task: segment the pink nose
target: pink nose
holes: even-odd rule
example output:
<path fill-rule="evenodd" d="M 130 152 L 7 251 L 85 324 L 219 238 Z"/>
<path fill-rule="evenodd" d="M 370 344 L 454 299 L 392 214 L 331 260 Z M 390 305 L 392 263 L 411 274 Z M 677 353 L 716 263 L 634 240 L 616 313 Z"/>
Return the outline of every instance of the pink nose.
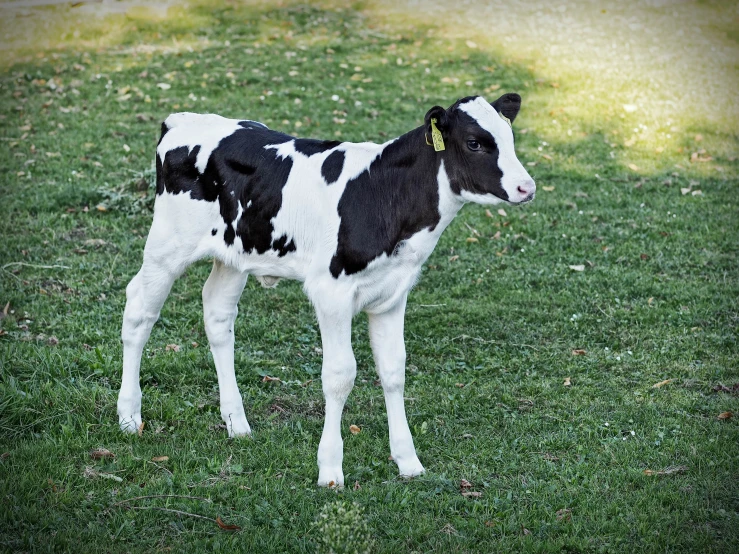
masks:
<path fill-rule="evenodd" d="M 533 180 L 517 187 L 517 191 L 524 196 L 528 196 L 535 192 L 535 184 Z"/>

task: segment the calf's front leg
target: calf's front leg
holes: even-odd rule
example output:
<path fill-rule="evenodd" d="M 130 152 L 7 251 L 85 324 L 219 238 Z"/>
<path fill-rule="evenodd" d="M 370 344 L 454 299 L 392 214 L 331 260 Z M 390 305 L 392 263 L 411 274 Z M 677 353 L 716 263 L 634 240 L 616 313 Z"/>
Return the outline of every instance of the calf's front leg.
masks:
<path fill-rule="evenodd" d="M 325 398 L 325 417 L 323 431 L 319 446 L 317 459 L 319 468 L 318 486 L 340 487 L 344 486 L 344 476 L 342 468 L 343 456 L 343 442 L 341 434 L 341 422 L 342 412 L 349 393 L 353 387 L 356 374 L 356 364 L 351 345 L 351 328 L 352 314 L 350 302 L 344 303 L 335 298 L 326 298 L 326 305 L 316 304 L 316 311 L 321 333 L 323 350 L 322 385 Z"/>
<path fill-rule="evenodd" d="M 396 306 L 383 313 L 377 314 L 369 313 L 369 330 L 372 349 L 377 371 L 381 379 L 385 400 L 388 419 L 390 451 L 402 477 L 411 477 L 423 474 L 425 470 L 417 456 L 407 420 L 404 405 L 404 391 L 406 355 L 403 335 L 404 331 L 404 316 L 406 304 L 405 296 Z"/>

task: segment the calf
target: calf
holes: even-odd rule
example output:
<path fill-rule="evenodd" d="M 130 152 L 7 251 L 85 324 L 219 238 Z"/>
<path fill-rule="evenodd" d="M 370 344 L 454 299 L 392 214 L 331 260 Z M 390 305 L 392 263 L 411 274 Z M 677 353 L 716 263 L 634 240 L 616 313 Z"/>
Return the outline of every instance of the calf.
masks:
<path fill-rule="evenodd" d="M 388 418 L 390 450 L 402 476 L 416 476 L 425 471 L 416 454 L 406 418 L 403 398 L 406 358 L 403 334 L 406 299 L 440 236 L 465 202 L 522 204 L 534 198 L 535 184 L 516 156 L 511 125 L 520 108 L 520 95 L 507 93 L 491 104 L 479 96 L 461 99 L 447 109 L 437 106 L 427 112 L 424 125 L 384 144 L 336 142 L 297 138 L 271 130 L 256 121 L 227 119 L 213 114 L 174 113 L 165 120 L 156 155 L 157 181 L 153 223 L 145 246 L 143 265 L 126 289 L 127 301 L 123 318 L 123 375 L 117 404 L 120 428 L 134 433 L 141 424 L 140 362 L 143 348 L 174 281 L 192 263 L 207 256 L 216 259 L 203 290 L 205 328 L 218 375 L 221 415 L 231 437 L 251 434 L 234 373 L 234 326 L 239 298 L 250 273 L 266 286 L 273 286 L 280 278 L 299 279 L 317 314 L 323 346 L 322 385 L 326 403 L 324 428 L 318 450 L 319 486 L 343 486 L 341 414 L 357 372 L 351 342 L 352 317 L 361 310 L 368 312 L 371 347 L 384 392 Z"/>

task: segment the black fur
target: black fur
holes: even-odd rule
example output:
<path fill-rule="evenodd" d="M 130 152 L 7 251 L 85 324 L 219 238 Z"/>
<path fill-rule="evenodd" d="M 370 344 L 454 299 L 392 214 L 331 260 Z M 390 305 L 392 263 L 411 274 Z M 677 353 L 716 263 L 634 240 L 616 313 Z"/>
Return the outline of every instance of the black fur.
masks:
<path fill-rule="evenodd" d="M 202 176 L 194 165 L 200 148 L 196 146 L 188 153 L 188 147 L 180 147 L 168 151 L 162 164 L 158 164 L 157 193 L 161 194 L 165 189 L 173 194 L 189 191 L 192 199 L 219 202 L 221 216 L 226 224 L 223 240 L 229 245 L 233 244 L 236 236 L 240 237 L 245 252 L 262 254 L 270 249 L 276 250 L 281 257 L 296 249 L 294 242 L 285 236 L 272 240 L 273 226 L 271 221 L 277 214 L 282 204 L 282 191 L 292 168 L 292 159 L 279 157 L 274 149 L 265 149 L 265 146 L 288 142 L 292 137 L 261 127 L 251 126 L 224 138 L 212 153 Z M 236 228 L 232 225 L 238 214 L 240 204 L 244 215 L 239 219 Z"/>
<path fill-rule="evenodd" d="M 345 153 L 339 149 L 330 154 L 324 161 L 321 168 L 321 173 L 327 184 L 331 184 L 337 181 L 339 178 L 343 169 L 345 158 Z"/>
<path fill-rule="evenodd" d="M 399 243 L 423 229 L 433 229 L 440 220 L 437 176 L 440 160 L 432 148 L 425 144 L 424 128 L 421 127 L 403 136 L 385 148 L 381 156 L 356 178 L 349 181 L 338 205 L 338 211 L 341 218 L 337 250 L 330 264 L 330 272 L 336 279 L 343 272 L 350 275 L 365 269 L 370 262 L 382 254 L 392 255 Z"/>
<path fill-rule="evenodd" d="M 300 138 L 295 140 L 294 146 L 296 151 L 307 156 L 311 156 L 315 154 L 327 151 L 339 145 L 340 141 L 323 141 L 321 140 Z"/>

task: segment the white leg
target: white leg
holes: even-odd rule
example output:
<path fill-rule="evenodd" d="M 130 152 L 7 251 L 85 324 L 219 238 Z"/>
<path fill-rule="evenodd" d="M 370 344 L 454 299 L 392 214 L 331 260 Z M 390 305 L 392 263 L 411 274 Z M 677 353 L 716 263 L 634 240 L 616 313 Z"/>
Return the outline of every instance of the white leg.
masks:
<path fill-rule="evenodd" d="M 344 476 L 342 468 L 343 454 L 343 442 L 341 434 L 341 417 L 346 400 L 353 386 L 356 373 L 356 364 L 351 345 L 351 334 L 352 306 L 349 300 L 344 302 L 341 297 L 326 297 L 324 305 L 316 304 L 316 311 L 321 332 L 323 351 L 322 384 L 325 400 L 325 418 L 323 431 L 318 450 L 318 461 L 319 471 L 318 486 L 344 486 Z"/>
<path fill-rule="evenodd" d="M 404 391 L 406 355 L 403 334 L 406 297 L 393 308 L 381 314 L 369 314 L 369 326 L 371 345 L 376 366 L 383 388 L 388 419 L 390 448 L 391 454 L 399 469 L 400 475 L 404 477 L 412 477 L 424 473 L 424 469 L 417 456 L 407 421 L 404 406 Z"/>
<path fill-rule="evenodd" d="M 160 310 L 178 274 L 165 266 L 157 263 L 145 255 L 144 262 L 141 269 L 126 288 L 127 301 L 124 312 L 122 330 L 123 352 L 123 371 L 117 406 L 120 427 L 124 432 L 135 433 L 141 425 L 141 392 L 139 380 L 140 365 L 143 349 L 149 337 L 152 327 L 159 317 Z"/>
<path fill-rule="evenodd" d="M 238 311 L 238 302 L 244 288 L 248 275 L 215 260 L 212 271 L 203 289 L 203 299 L 205 327 L 216 368 L 219 385 L 221 415 L 226 425 L 230 437 L 246 435 L 251 435 L 251 430 L 246 418 L 242 400 L 235 377 L 234 362 L 234 324 Z"/>

